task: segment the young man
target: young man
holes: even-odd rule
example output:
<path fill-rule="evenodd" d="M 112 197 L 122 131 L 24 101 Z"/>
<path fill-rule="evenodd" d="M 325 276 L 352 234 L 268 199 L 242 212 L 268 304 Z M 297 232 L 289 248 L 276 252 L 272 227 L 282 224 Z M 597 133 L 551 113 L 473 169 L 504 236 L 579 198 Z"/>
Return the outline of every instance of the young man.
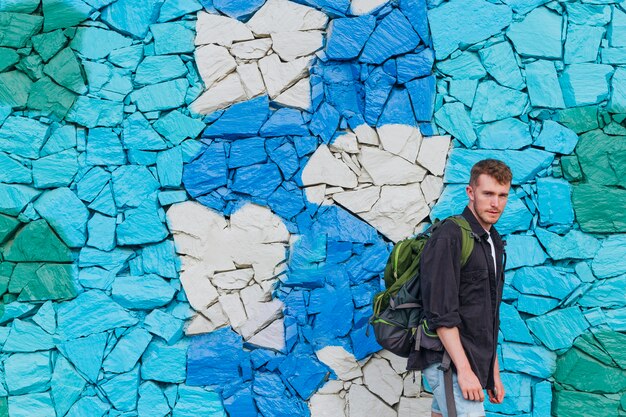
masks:
<path fill-rule="evenodd" d="M 436 333 L 452 361 L 454 400 L 458 417 L 476 417 L 485 416 L 483 404 L 484 396 L 483 389 L 487 389 L 490 401 L 494 403 L 501 403 L 506 393 L 501 381 L 496 351 L 499 322 L 499 305 L 501 301 L 504 279 L 504 244 L 494 226 L 502 214 L 507 202 L 512 176 L 510 168 L 500 160 L 486 159 L 475 164 L 471 171 L 469 184 L 465 189 L 470 202 L 461 215 L 468 221 L 474 234 L 474 248 L 465 266 L 461 268 L 461 229 L 455 222 L 446 222 L 436 229 L 424 248 L 421 260 L 421 288 L 428 332 Z M 444 352 L 422 348 L 410 355 L 408 369 L 421 369 L 433 391 L 432 417 L 448 417 L 444 384 L 444 373 L 440 368 Z"/>

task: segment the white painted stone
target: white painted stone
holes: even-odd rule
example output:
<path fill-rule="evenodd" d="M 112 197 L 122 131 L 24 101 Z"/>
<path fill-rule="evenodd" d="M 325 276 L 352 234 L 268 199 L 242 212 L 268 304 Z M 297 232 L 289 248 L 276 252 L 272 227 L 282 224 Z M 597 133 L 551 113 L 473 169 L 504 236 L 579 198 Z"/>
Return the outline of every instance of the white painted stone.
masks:
<path fill-rule="evenodd" d="M 277 267 L 280 263 L 285 261 L 286 251 L 285 245 L 281 244 L 259 244 L 247 245 L 242 245 L 242 249 L 240 256 L 236 259 L 242 261 L 241 265 L 252 265 L 255 272 L 254 280 L 259 283 L 274 278 L 282 271 L 282 268 Z"/>
<path fill-rule="evenodd" d="M 241 64 L 237 66 L 236 71 L 240 78 L 243 88 L 248 99 L 255 97 L 264 93 L 265 91 L 265 85 L 257 63 L 255 62 L 248 64 Z"/>
<path fill-rule="evenodd" d="M 215 273 L 211 280 L 214 285 L 223 290 L 232 290 L 245 288 L 249 282 L 253 279 L 254 271 L 252 268 L 245 268 L 243 269 L 238 269 L 231 271 Z"/>
<path fill-rule="evenodd" d="M 311 95 L 310 78 L 306 77 L 297 82 L 295 85 L 286 90 L 273 100 L 274 102 L 283 106 L 295 108 L 307 111 L 311 111 Z"/>
<path fill-rule="evenodd" d="M 379 143 L 379 138 L 377 133 L 375 129 L 365 123 L 358 126 L 354 131 L 357 136 L 358 142 L 362 144 L 372 145 L 377 147 Z"/>
<path fill-rule="evenodd" d="M 349 417 L 362 417 L 366 416 L 385 417 L 397 417 L 396 411 L 368 390 L 368 389 L 361 385 L 354 383 L 350 388 L 348 396 Z"/>
<path fill-rule="evenodd" d="M 216 302 L 219 294 L 211 282 L 209 277 L 213 272 L 213 267 L 209 266 L 207 267 L 203 264 L 199 264 L 194 267 L 180 272 L 180 280 L 190 305 L 197 311 L 204 311 L 210 305 Z"/>
<path fill-rule="evenodd" d="M 197 99 L 190 106 L 192 111 L 198 114 L 209 114 L 217 110 L 225 108 L 235 103 L 246 100 L 248 97 L 241 83 L 239 75 L 235 73 L 228 76 L 223 80 L 217 83 L 207 90 Z"/>
<path fill-rule="evenodd" d="M 288 242 L 290 235 L 282 220 L 268 208 L 255 204 L 246 204 L 231 214 L 230 219 L 230 228 L 234 231 L 245 233 L 249 241 L 264 243 Z"/>
<path fill-rule="evenodd" d="M 273 54 L 259 60 L 259 66 L 266 88 L 271 99 L 278 97 L 278 95 L 293 85 L 298 81 L 308 75 L 309 67 L 312 59 L 308 57 L 300 58 L 284 63 L 283 64 L 277 54 Z"/>
<path fill-rule="evenodd" d="M 238 41 L 254 39 L 253 35 L 249 28 L 243 23 L 236 19 L 216 14 L 199 11 L 197 16 L 195 45 L 217 44 L 225 46 L 230 46 L 233 42 Z"/>
<path fill-rule="evenodd" d="M 341 152 L 341 160 L 354 172 L 357 177 L 361 175 L 362 171 L 361 167 L 358 164 L 358 160 L 355 164 L 355 159 L 352 158 L 351 155 L 345 152 Z"/>
<path fill-rule="evenodd" d="M 415 234 L 415 231 L 421 221 L 429 215 L 430 211 L 428 206 L 425 201 L 418 183 L 402 186 L 385 186 L 381 188 L 380 198 L 369 211 L 357 214 L 364 220 L 374 227 L 381 233 L 394 242 L 407 238 Z"/>
<path fill-rule="evenodd" d="M 409 398 L 401 397 L 398 409 L 398 417 L 430 417 L 431 415 L 432 398 Z"/>
<path fill-rule="evenodd" d="M 357 186 L 357 176 L 341 161 L 334 157 L 326 145 L 321 144 L 309 160 L 302 173 L 301 178 L 304 186 L 320 184 L 325 184 L 333 186 L 339 186 L 347 188 L 353 188 Z"/>
<path fill-rule="evenodd" d="M 185 329 L 185 334 L 190 336 L 193 335 L 208 333 L 215 329 L 212 323 L 205 317 L 201 314 L 196 314 L 188 323 Z"/>
<path fill-rule="evenodd" d="M 444 136 L 437 136 L 427 137 L 422 140 L 417 161 L 420 165 L 424 167 L 433 174 L 437 176 L 443 176 L 446 162 L 450 146 L 451 136 L 446 135 Z"/>
<path fill-rule="evenodd" d="M 252 285 L 240 291 L 241 299 L 245 309 L 248 320 L 240 329 L 240 333 L 246 341 L 260 330 L 264 328 L 282 315 L 283 304 L 278 298 L 267 302 L 265 294 L 259 285 Z"/>
<path fill-rule="evenodd" d="M 219 302 L 233 329 L 237 329 L 241 326 L 246 322 L 247 318 L 244 308 L 241 302 L 241 300 L 237 294 L 224 294 L 219 297 Z"/>
<path fill-rule="evenodd" d="M 383 6 L 389 2 L 389 0 L 352 0 L 350 10 L 352 15 L 361 15 L 368 14 L 372 11 Z"/>
<path fill-rule="evenodd" d="M 265 56 L 268 52 L 272 45 L 272 41 L 271 38 L 262 38 L 248 41 L 233 43 L 230 49 L 231 54 L 237 58 L 246 60 L 259 59 Z"/>
<path fill-rule="evenodd" d="M 169 230 L 173 233 L 181 233 L 202 239 L 208 237 L 217 230 L 224 230 L 228 225 L 227 220 L 219 213 L 197 202 L 191 201 L 181 202 L 170 207 L 167 212 L 167 223 Z"/>
<path fill-rule="evenodd" d="M 403 397 L 419 397 L 421 390 L 421 371 L 410 371 L 403 377 Z"/>
<path fill-rule="evenodd" d="M 299 57 L 310 55 L 323 47 L 323 33 L 320 31 L 296 31 L 286 32 L 271 33 L 271 37 L 273 44 L 272 49 L 278 54 L 283 61 L 290 61 Z"/>
<path fill-rule="evenodd" d="M 361 175 L 359 175 L 358 180 L 360 186 L 373 184 L 374 182 L 373 178 L 371 176 L 364 167 L 361 171 Z"/>
<path fill-rule="evenodd" d="M 422 140 L 422 136 L 418 128 L 412 126 L 400 124 L 388 124 L 377 128 L 377 132 L 383 149 L 391 153 L 402 157 L 411 163 L 414 163 L 418 155 L 420 144 Z"/>
<path fill-rule="evenodd" d="M 380 196 L 380 187 L 372 186 L 357 190 L 334 194 L 332 197 L 335 202 L 353 213 L 361 213 L 369 211 L 378 200 Z"/>
<path fill-rule="evenodd" d="M 431 175 L 427 175 L 421 183 L 421 187 L 426 203 L 429 204 L 433 202 L 439 198 L 443 190 L 443 178 Z"/>
<path fill-rule="evenodd" d="M 332 395 L 314 394 L 309 401 L 309 406 L 311 414 L 311 417 L 345 417 L 346 404 L 345 399 L 338 395 Z"/>
<path fill-rule="evenodd" d="M 354 154 L 359 153 L 359 148 L 356 134 L 351 132 L 346 132 L 345 134 L 338 136 L 334 139 L 330 145 L 330 150 L 334 152 L 345 152 Z"/>
<path fill-rule="evenodd" d="M 323 386 L 318 389 L 317 394 L 337 394 L 341 392 L 344 388 L 344 382 L 339 380 L 328 380 Z"/>
<path fill-rule="evenodd" d="M 218 329 L 227 325 L 228 323 L 228 318 L 225 313 L 220 303 L 215 303 L 203 311 L 201 312 L 211 323 L 214 327 L 212 331 Z"/>
<path fill-rule="evenodd" d="M 273 350 L 280 352 L 285 352 L 284 319 L 280 319 L 275 321 L 247 340 L 247 342 L 255 346 Z"/>
<path fill-rule="evenodd" d="M 326 194 L 325 192 L 326 188 L 326 184 L 321 184 L 317 185 L 309 186 L 305 187 L 305 195 L 308 201 L 315 204 L 321 204 L 324 200 Z"/>
<path fill-rule="evenodd" d="M 216 45 L 207 45 L 196 48 L 194 54 L 199 73 L 207 89 L 211 87 L 215 82 L 221 80 L 234 70 L 237 66 L 236 62 L 225 47 Z"/>
<path fill-rule="evenodd" d="M 401 375 L 409 371 L 406 370 L 407 364 L 407 359 L 394 354 L 386 350 L 381 350 L 377 355 L 387 360 L 390 364 L 397 374 Z"/>
<path fill-rule="evenodd" d="M 353 354 L 349 353 L 342 346 L 327 346 L 315 352 L 318 359 L 332 369 L 339 379 L 346 381 L 354 379 L 363 376 L 362 371 Z"/>
<path fill-rule="evenodd" d="M 313 8 L 295 3 L 287 0 L 268 0 L 252 17 L 246 25 L 257 35 L 266 35 L 274 33 L 296 31 L 301 31 L 319 29 L 323 29 L 327 26 L 328 19 L 327 15 Z"/>
<path fill-rule="evenodd" d="M 426 174 L 426 170 L 419 166 L 411 163 L 403 158 L 386 151 L 370 147 L 362 147 L 359 159 L 362 166 L 369 174 L 373 179 L 375 185 L 399 185 L 413 183 L 423 180 Z"/>
<path fill-rule="evenodd" d="M 399 376 L 386 359 L 378 358 L 372 358 L 363 368 L 364 382 L 368 389 L 370 391 L 385 401 L 388 405 L 393 406 L 397 404 L 402 393 L 403 387 L 403 379 Z"/>

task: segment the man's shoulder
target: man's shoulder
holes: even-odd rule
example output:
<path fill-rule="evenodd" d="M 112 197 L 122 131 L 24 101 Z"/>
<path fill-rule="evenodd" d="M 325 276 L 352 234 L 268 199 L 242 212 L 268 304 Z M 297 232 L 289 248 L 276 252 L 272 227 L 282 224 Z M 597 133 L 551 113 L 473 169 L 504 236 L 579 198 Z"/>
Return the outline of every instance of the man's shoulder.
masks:
<path fill-rule="evenodd" d="M 435 239 L 442 239 L 440 238 L 449 239 L 460 239 L 461 235 L 461 229 L 459 225 L 452 220 L 452 216 L 443 220 L 433 232 L 431 237 Z"/>

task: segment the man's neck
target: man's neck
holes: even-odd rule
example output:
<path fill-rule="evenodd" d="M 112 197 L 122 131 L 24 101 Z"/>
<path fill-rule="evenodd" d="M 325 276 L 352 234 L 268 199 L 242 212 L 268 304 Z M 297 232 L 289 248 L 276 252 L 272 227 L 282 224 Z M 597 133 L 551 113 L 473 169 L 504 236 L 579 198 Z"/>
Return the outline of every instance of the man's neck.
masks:
<path fill-rule="evenodd" d="M 474 210 L 474 208 L 469 203 L 468 207 L 478 222 L 484 230 L 488 233 L 490 233 L 490 231 L 492 224 L 484 223 Z"/>

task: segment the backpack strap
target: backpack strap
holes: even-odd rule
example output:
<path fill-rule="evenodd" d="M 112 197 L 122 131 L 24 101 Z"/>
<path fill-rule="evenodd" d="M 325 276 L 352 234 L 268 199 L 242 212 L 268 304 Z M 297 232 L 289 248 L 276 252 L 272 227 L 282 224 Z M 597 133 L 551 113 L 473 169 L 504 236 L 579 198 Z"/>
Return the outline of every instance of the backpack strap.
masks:
<path fill-rule="evenodd" d="M 461 267 L 466 265 L 472 252 L 474 248 L 475 241 L 480 239 L 478 235 L 472 231 L 471 227 L 468 221 L 462 216 L 459 215 L 448 218 L 455 223 L 460 227 L 461 231 Z"/>

